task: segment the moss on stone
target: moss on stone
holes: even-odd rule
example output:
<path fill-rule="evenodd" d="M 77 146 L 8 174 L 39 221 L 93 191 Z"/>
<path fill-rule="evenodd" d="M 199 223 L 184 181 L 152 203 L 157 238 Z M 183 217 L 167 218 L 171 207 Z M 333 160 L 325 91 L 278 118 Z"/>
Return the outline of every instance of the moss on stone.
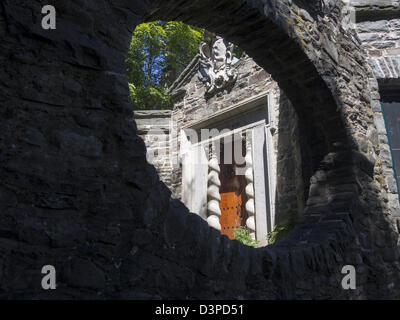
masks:
<path fill-rule="evenodd" d="M 267 235 L 268 244 L 272 244 L 281 239 L 293 229 L 295 225 L 295 221 L 291 218 L 286 218 L 275 225 L 272 231 L 270 231 Z"/>

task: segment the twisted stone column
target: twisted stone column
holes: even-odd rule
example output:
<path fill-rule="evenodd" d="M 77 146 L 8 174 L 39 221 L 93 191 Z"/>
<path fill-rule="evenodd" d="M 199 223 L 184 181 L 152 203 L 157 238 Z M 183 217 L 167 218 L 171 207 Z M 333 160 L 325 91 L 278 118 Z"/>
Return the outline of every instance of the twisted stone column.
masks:
<path fill-rule="evenodd" d="M 253 165 L 252 148 L 251 131 L 248 131 L 246 139 L 246 158 L 245 156 L 246 166 L 245 177 L 247 181 L 247 185 L 245 190 L 248 199 L 246 203 L 246 210 L 248 217 L 246 221 L 246 225 L 249 230 L 252 237 L 255 241 L 255 229 L 256 231 L 255 222 L 255 214 L 254 191 L 254 184 Z"/>
<path fill-rule="evenodd" d="M 208 182 L 207 197 L 208 202 L 207 209 L 207 214 L 208 216 L 207 221 L 210 226 L 220 231 L 221 231 L 221 226 L 219 220 L 221 216 L 220 201 L 221 201 L 220 192 L 221 183 L 219 178 L 220 168 L 216 152 L 216 148 L 215 144 L 216 142 L 212 142 L 211 147 L 211 151 L 210 158 L 208 166 L 209 166 Z"/>

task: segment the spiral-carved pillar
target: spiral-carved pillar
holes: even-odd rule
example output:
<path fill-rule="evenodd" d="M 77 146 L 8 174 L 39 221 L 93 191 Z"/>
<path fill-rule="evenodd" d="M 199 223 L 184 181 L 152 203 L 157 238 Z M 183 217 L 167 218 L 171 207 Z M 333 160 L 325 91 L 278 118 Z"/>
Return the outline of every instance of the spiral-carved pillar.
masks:
<path fill-rule="evenodd" d="M 221 183 L 219 177 L 220 170 L 215 143 L 218 143 L 214 141 L 211 145 L 211 151 L 210 158 L 208 166 L 209 166 L 208 182 L 207 197 L 208 201 L 207 208 L 208 212 L 207 213 L 208 216 L 207 221 L 210 226 L 220 231 L 221 231 L 220 219 L 221 215 L 220 202 L 221 201 L 220 192 Z"/>
<path fill-rule="evenodd" d="M 245 189 L 248 200 L 246 203 L 246 210 L 248 217 L 246 221 L 246 225 L 249 230 L 251 235 L 254 240 L 255 238 L 255 229 L 256 231 L 255 222 L 255 213 L 254 190 L 254 184 L 253 165 L 252 148 L 251 131 L 248 131 L 246 136 L 246 158 L 245 156 L 246 166 L 245 177 L 247 181 L 247 185 Z"/>

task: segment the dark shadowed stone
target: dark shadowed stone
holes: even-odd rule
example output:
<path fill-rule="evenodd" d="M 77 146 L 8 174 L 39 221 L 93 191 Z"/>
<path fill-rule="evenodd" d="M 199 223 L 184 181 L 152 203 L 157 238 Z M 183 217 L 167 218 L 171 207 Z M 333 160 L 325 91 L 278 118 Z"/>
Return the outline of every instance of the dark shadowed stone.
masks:
<path fill-rule="evenodd" d="M 216 230 L 212 229 L 209 235 L 208 241 L 204 242 L 201 250 L 199 254 L 198 266 L 197 267 L 200 272 L 204 275 L 209 276 L 215 271 L 219 252 L 220 252 L 221 238 L 222 238 Z"/>
<path fill-rule="evenodd" d="M 184 241 L 183 237 L 184 233 L 186 217 L 187 213 L 187 209 L 181 204 L 177 204 L 177 202 L 173 201 L 170 206 L 168 211 L 166 213 L 164 228 L 166 244 L 170 246 L 175 246 L 179 241 Z"/>
<path fill-rule="evenodd" d="M 62 149 L 69 152 L 83 156 L 91 158 L 98 158 L 101 154 L 103 146 L 101 141 L 97 138 L 93 136 L 86 137 L 80 135 L 73 132 L 58 132 L 57 137 Z"/>
<path fill-rule="evenodd" d="M 61 210 L 72 209 L 76 209 L 76 196 L 72 195 L 53 193 L 44 193 L 40 194 L 37 194 L 36 197 L 35 202 L 35 206 L 41 208 Z"/>
<path fill-rule="evenodd" d="M 4 209 L 3 210 L 9 207 L 15 207 L 17 204 L 17 198 L 15 193 L 11 190 L 3 186 L 0 186 L 0 209 Z"/>
<path fill-rule="evenodd" d="M 75 257 L 70 260 L 65 262 L 65 266 L 62 274 L 60 275 L 62 280 L 66 282 L 70 286 L 79 288 L 100 289 L 105 287 L 105 277 L 104 272 L 93 263 L 89 260 L 81 258 Z"/>
<path fill-rule="evenodd" d="M 41 132 L 36 128 L 26 129 L 25 134 L 24 141 L 32 145 L 44 148 L 47 146 L 47 142 L 45 138 Z"/>
<path fill-rule="evenodd" d="M 33 245 L 47 245 L 50 243 L 50 239 L 46 231 L 46 226 L 41 222 L 36 219 L 31 217 L 28 217 L 24 219 L 23 223 L 20 228 L 19 233 L 19 239 Z"/>
<path fill-rule="evenodd" d="M 50 226 L 48 226 L 47 234 L 51 241 L 51 246 L 56 248 L 71 247 L 75 245 L 83 242 L 87 237 L 87 232 L 82 226 L 71 221 L 62 222 L 54 223 Z"/>

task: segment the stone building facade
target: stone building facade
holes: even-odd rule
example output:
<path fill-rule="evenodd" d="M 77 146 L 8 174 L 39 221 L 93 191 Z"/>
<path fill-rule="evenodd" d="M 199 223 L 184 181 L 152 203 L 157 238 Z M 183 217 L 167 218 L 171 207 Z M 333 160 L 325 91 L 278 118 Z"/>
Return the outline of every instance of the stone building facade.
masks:
<path fill-rule="evenodd" d="M 172 165 L 170 154 L 170 141 L 171 119 L 171 111 L 165 110 L 160 110 L 156 111 L 150 110 L 152 111 L 135 111 L 134 116 L 135 117 L 138 129 L 138 134 L 145 142 L 147 149 L 148 160 L 157 168 L 157 171 L 160 178 L 170 189 L 172 185 L 171 177 Z"/>
<path fill-rule="evenodd" d="M 187 0 L 54 1 L 57 13 L 57 30 L 41 29 L 42 8 L 48 1 L 3 0 L 0 4 L 0 127 L 0 297 L 34 299 L 164 299 L 396 299 L 400 293 L 399 210 L 396 200 L 392 155 L 383 113 L 379 107 L 388 99 L 396 99 L 397 57 L 388 49 L 398 46 L 395 28 L 389 36 L 387 47 L 369 50 L 361 38 L 363 24 L 376 16 L 396 28 L 399 1 L 356 2 L 329 0 L 220 0 L 191 1 Z M 289 128 L 298 132 L 300 156 L 304 209 L 294 229 L 274 244 L 254 249 L 229 240 L 171 196 L 171 192 L 160 180 L 155 168 L 147 163 L 145 143 L 138 135 L 138 123 L 133 119 L 124 63 L 134 27 L 143 22 L 154 20 L 178 20 L 207 29 L 238 45 L 280 85 L 297 116 L 297 129 Z M 44 265 L 53 265 L 57 271 L 57 290 L 45 291 L 40 287 Z M 341 272 L 347 264 L 355 267 L 357 279 L 356 290 L 343 290 Z M 389 81 L 376 74 L 375 69 L 390 74 Z"/>
<path fill-rule="evenodd" d="M 225 137 L 228 133 L 246 135 L 245 130 L 253 130 L 251 140 L 260 140 L 260 132 L 253 129 L 261 125 L 262 139 L 258 142 L 251 143 L 249 153 L 252 163 L 250 171 L 252 176 L 250 181 L 256 189 L 251 211 L 255 217 L 259 214 L 252 229 L 255 235 L 256 225 L 261 225 L 257 239 L 261 245 L 266 245 L 267 234 L 273 230 L 275 224 L 294 225 L 300 218 L 305 205 L 305 197 L 303 185 L 296 113 L 287 98 L 274 80 L 245 53 L 234 66 L 237 77 L 230 87 L 208 96 L 206 85 L 201 79 L 200 54 L 196 56 L 171 87 L 169 91 L 175 107 L 169 118 L 169 126 L 166 125 L 166 111 L 135 111 L 139 132 L 143 135 L 149 154 L 153 153 L 154 148 L 160 148 L 159 134 L 164 132 L 164 139 L 169 142 L 167 152 L 160 152 L 149 161 L 156 167 L 161 179 L 170 189 L 174 197 L 183 201 L 190 211 L 208 220 L 207 205 L 211 198 L 207 194 L 208 180 L 211 169 L 208 164 L 210 160 L 209 145 L 198 140 L 206 140 L 220 135 Z M 200 164 L 196 158 L 197 149 L 187 145 L 201 143 L 204 149 L 204 163 Z M 209 136 L 201 138 L 201 129 L 211 130 Z M 265 158 L 255 154 L 255 148 L 258 153 L 265 154 Z M 265 176 L 266 181 L 258 181 L 260 176 Z M 218 162 L 223 161 L 218 154 Z M 163 123 L 163 127 L 159 127 L 158 123 Z M 258 183 L 254 186 L 254 177 Z M 249 140 L 250 131 L 246 133 Z M 191 132 L 196 133 L 193 138 Z M 163 122 L 160 117 L 164 115 Z"/>

